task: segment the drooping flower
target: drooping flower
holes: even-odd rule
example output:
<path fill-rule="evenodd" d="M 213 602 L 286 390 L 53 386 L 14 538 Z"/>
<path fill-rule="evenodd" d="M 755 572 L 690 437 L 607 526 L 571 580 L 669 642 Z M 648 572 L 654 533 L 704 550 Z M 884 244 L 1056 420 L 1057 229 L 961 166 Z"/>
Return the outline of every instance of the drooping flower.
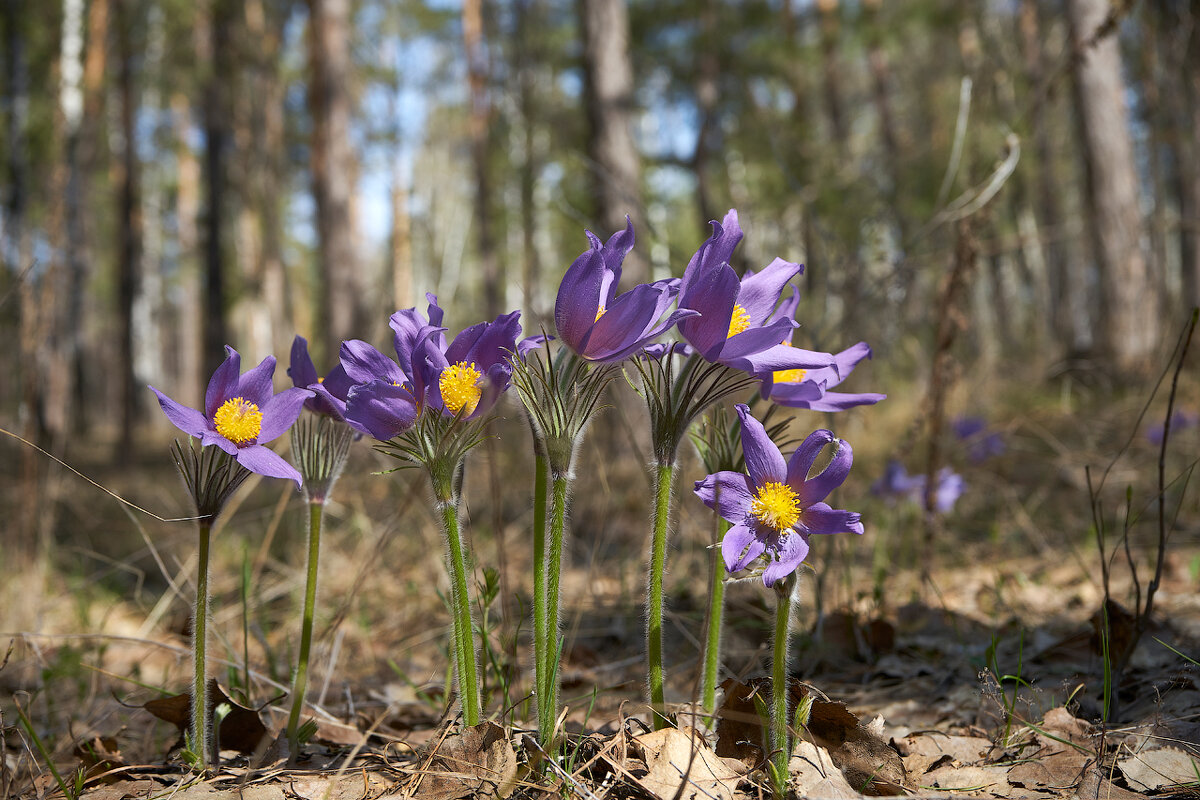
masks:
<path fill-rule="evenodd" d="M 245 469 L 270 477 L 288 478 L 301 485 L 301 476 L 288 462 L 264 445 L 281 435 L 295 422 L 302 410 L 305 400 L 313 396 L 313 392 L 303 388 L 292 388 L 273 394 L 272 379 L 276 362 L 270 355 L 243 376 L 240 372 L 240 356 L 232 347 L 226 346 L 226 358 L 213 374 L 207 387 L 203 411 L 184 406 L 152 387 L 167 418 L 183 432 L 200 439 L 202 446 L 214 445 L 235 458 Z"/>
<path fill-rule="evenodd" d="M 314 392 L 314 396 L 305 401 L 304 406 L 315 413 L 331 417 L 340 421 L 345 421 L 346 402 L 349 391 L 354 385 L 340 362 L 336 365 L 323 377 L 319 376 L 308 350 L 307 339 L 298 335 L 294 339 L 291 350 L 289 367 L 287 373 L 296 387 L 309 389 Z"/>
<path fill-rule="evenodd" d="M 764 373 L 761 391 L 762 397 L 768 398 L 779 405 L 825 412 L 839 412 L 857 406 L 874 404 L 886 398 L 886 394 L 874 393 L 844 393 L 827 391 L 842 382 L 862 360 L 871 358 L 871 349 L 865 342 L 861 342 L 835 355 L 835 365 L 811 370 L 800 369 L 780 370 Z M 788 339 L 783 343 L 790 346 L 790 333 Z"/>
<path fill-rule="evenodd" d="M 804 267 L 778 258 L 760 272 L 748 271 L 741 281 L 729 263 L 734 249 L 742 237 L 736 210 L 729 210 L 722 223 L 712 222 L 713 233 L 692 257 L 681 281 L 678 303 L 680 309 L 698 311 L 699 315 L 680 320 L 678 326 L 681 333 L 705 360 L 753 373 L 783 370 L 835 367 L 836 362 L 832 354 L 809 351 L 783 344 L 797 324 L 790 314 L 776 314 L 784 288 Z"/>
<path fill-rule="evenodd" d="M 555 323 L 561 340 L 577 354 L 590 361 L 613 362 L 628 358 L 684 318 L 697 315 L 695 311 L 677 310 L 664 317 L 679 291 L 679 281 L 674 279 L 639 285 L 620 295 L 616 294 L 621 277 L 623 261 L 634 245 L 634 230 L 627 216 L 627 228 L 615 233 L 604 243 L 590 231 L 585 232 L 592 246 L 572 263 L 560 284 L 555 307 Z"/>
<path fill-rule="evenodd" d="M 846 532 L 862 534 L 864 530 L 858 513 L 832 508 L 822 500 L 846 479 L 853 460 L 852 447 L 826 430 L 818 430 L 809 435 L 787 462 L 760 422 L 751 415 L 748 406 L 740 403 L 736 408 L 741 424 L 741 438 L 747 473 L 724 471 L 710 475 L 695 484 L 695 493 L 707 505 L 733 524 L 722 542 L 722 553 L 728 572 L 739 571 L 761 556 L 766 556 L 767 562 L 762 574 L 763 583 L 768 587 L 795 571 L 808 554 L 810 535 Z M 836 448 L 831 461 L 819 474 L 808 476 L 819 453 L 830 443 Z"/>

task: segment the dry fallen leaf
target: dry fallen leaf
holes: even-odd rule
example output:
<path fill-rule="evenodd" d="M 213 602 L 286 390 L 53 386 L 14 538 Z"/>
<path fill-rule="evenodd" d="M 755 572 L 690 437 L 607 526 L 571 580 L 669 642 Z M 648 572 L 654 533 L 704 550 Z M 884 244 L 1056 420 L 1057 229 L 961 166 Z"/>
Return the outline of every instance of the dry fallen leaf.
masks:
<path fill-rule="evenodd" d="M 1200 782 L 1200 758 L 1177 748 L 1166 747 L 1141 751 L 1125 759 L 1118 761 L 1118 766 L 1132 790 L 1153 792 L 1166 787 L 1173 787 Z"/>
<path fill-rule="evenodd" d="M 490 721 L 463 729 L 457 734 L 435 744 L 428 756 L 429 768 L 413 779 L 418 782 L 415 797 L 431 800 L 455 800 L 468 797 L 490 797 L 503 798 L 512 793 L 517 781 L 517 759 L 507 735 L 502 727 Z"/>
<path fill-rule="evenodd" d="M 816 797 L 836 800 L 859 797 L 859 793 L 852 788 L 830 757 L 828 751 L 807 741 L 800 741 L 795 748 L 789 764 L 790 780 L 798 795 L 805 797 Z"/>
<path fill-rule="evenodd" d="M 1088 755 L 1074 750 L 1064 750 L 1033 760 L 1025 761 L 1014 766 L 1008 772 L 1008 781 L 1012 784 L 1030 789 L 1058 793 L 1074 789 L 1080 782 L 1088 765 L 1092 760 Z"/>
<path fill-rule="evenodd" d="M 980 737 L 954 736 L 936 733 L 917 734 L 910 735 L 899 741 L 897 745 L 908 773 L 918 784 L 923 782 L 920 776 L 932 769 L 950 764 L 971 765 L 984 759 L 992 744 L 988 739 Z"/>
<path fill-rule="evenodd" d="M 242 753 L 254 753 L 267 736 L 268 732 L 256 711 L 232 701 L 214 679 L 209 680 L 209 713 L 215 717 L 215 709 L 222 704 L 228 704 L 230 711 L 221 721 L 217 729 L 218 746 L 222 750 L 235 750 Z M 175 725 L 182 733 L 190 727 L 190 692 L 169 697 L 152 700 L 144 704 L 143 708 L 157 718 Z"/>
<path fill-rule="evenodd" d="M 741 776 L 708 747 L 702 736 L 689 729 L 667 728 L 633 738 L 647 767 L 647 774 L 637 777 L 636 781 L 642 788 L 662 800 L 731 800 Z"/>

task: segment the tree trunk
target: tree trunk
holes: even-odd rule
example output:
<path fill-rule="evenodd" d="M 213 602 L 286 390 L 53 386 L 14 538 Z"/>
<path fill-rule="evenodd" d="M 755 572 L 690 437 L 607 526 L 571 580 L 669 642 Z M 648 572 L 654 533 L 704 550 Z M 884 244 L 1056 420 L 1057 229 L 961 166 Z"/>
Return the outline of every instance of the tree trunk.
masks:
<path fill-rule="evenodd" d="M 839 154 L 846 154 L 848 146 L 848 139 L 841 82 L 842 69 L 838 62 L 838 44 L 840 33 L 839 0 L 816 0 L 820 19 L 820 44 L 825 105 L 830 125 L 830 134 L 834 147 Z"/>
<path fill-rule="evenodd" d="M 117 4 L 118 64 L 118 90 L 120 101 L 121 160 L 118 203 L 118 318 L 120 329 L 118 372 L 120 384 L 120 433 L 118 459 L 127 464 L 133 454 L 134 434 L 141 391 L 136 380 L 134 358 L 135 349 L 134 302 L 138 290 L 140 257 L 142 245 L 140 183 L 135 123 L 137 95 L 133 73 L 135 56 L 132 41 L 136 10 L 134 0 L 119 0 Z"/>
<path fill-rule="evenodd" d="M 1200 307 L 1200 145 L 1196 132 L 1200 130 L 1200 0 L 1190 2 L 1190 31 L 1183 60 L 1181 87 L 1183 99 L 1178 129 L 1188 138 L 1181 143 L 1177 185 L 1181 223 L 1180 237 L 1181 283 L 1185 307 Z"/>
<path fill-rule="evenodd" d="M 1068 0 L 1067 6 L 1074 48 L 1085 48 L 1075 66 L 1074 94 L 1083 147 L 1088 224 L 1100 285 L 1100 323 L 1097 339 L 1101 352 L 1118 372 L 1134 374 L 1146 371 L 1159 340 L 1155 299 L 1157 292 L 1151 283 L 1146 257 L 1140 248 L 1141 223 L 1137 181 L 1117 36 L 1109 34 L 1092 43 L 1097 31 L 1106 19 L 1109 4 L 1103 0 Z"/>
<path fill-rule="evenodd" d="M 362 286 L 351 208 L 353 154 L 350 148 L 350 59 L 349 52 L 350 0 L 309 0 L 309 19 L 310 77 L 308 99 L 312 120 L 311 165 L 316 213 L 320 278 L 317 335 L 320 344 L 318 358 L 326 362 L 334 359 L 342 340 L 358 335 L 359 309 Z"/>
<path fill-rule="evenodd" d="M 541 12 L 540 3 L 535 0 L 518 0 L 515 11 L 516 17 L 514 47 L 518 77 L 518 99 L 522 133 L 522 158 L 520 166 L 520 194 L 521 236 L 523 269 L 522 274 L 523 292 L 522 305 L 528 318 L 526 324 L 534 329 L 547 321 L 546 309 L 541 306 L 541 271 L 536 239 L 537 227 L 537 213 L 535 188 L 536 176 L 540 166 L 536 133 L 538 121 L 537 80 L 540 58 L 540 39 L 532 31 L 533 22 Z"/>
<path fill-rule="evenodd" d="M 175 143 L 177 182 L 176 207 L 180 264 L 178 283 L 180 296 L 178 326 L 175 332 L 175 351 L 178 355 L 175 378 L 180 398 L 187 398 L 189 403 L 201 401 L 208 376 L 203 374 L 205 366 L 203 322 L 204 292 L 199 254 L 200 249 L 201 167 L 188 142 L 188 131 L 192 129 L 190 101 L 183 93 L 172 95 L 171 104 Z"/>
<path fill-rule="evenodd" d="M 625 227 L 627 214 L 631 219 L 636 230 L 637 246 L 625 261 L 624 275 L 629 282 L 642 282 L 648 278 L 648 233 L 641 196 L 639 158 L 632 135 L 633 99 L 634 86 L 629 44 L 629 21 L 625 0 L 580 0 L 578 4 L 582 30 L 586 104 L 590 129 L 589 148 L 595 195 L 598 204 L 597 215 L 602 238 Z"/>
<path fill-rule="evenodd" d="M 229 139 L 230 104 L 228 98 L 228 86 L 231 79 L 229 39 L 232 33 L 231 16 L 231 0 L 212 0 L 208 25 L 209 72 L 204 91 L 203 109 L 205 136 L 204 181 L 206 193 L 206 234 L 204 248 L 204 308 L 202 316 L 204 374 L 210 375 L 224 359 L 224 346 L 231 343 L 225 317 L 225 277 L 224 252 L 226 201 L 226 150 Z"/>
<path fill-rule="evenodd" d="M 471 107 L 469 122 L 473 175 L 475 184 L 474 205 L 475 229 L 482 276 L 485 315 L 488 320 L 500 315 L 505 302 L 505 282 L 497 254 L 493 230 L 491 177 L 488 163 L 491 150 L 490 124 L 491 110 L 488 89 L 488 68 L 482 4 L 482 0 L 465 0 L 462 9 L 462 21 Z"/>

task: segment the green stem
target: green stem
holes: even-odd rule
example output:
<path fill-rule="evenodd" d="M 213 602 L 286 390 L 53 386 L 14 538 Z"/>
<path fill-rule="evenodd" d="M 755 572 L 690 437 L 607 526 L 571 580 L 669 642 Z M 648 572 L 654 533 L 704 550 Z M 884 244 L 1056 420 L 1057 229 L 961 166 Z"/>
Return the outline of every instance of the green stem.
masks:
<path fill-rule="evenodd" d="M 206 665 L 206 649 L 208 598 L 208 573 L 211 521 L 199 522 L 199 546 L 195 609 L 193 617 L 193 640 L 194 674 L 191 701 L 191 747 L 201 771 L 210 765 L 211 721 L 209 717 L 208 688 Z"/>
<path fill-rule="evenodd" d="M 309 657 L 311 648 L 313 624 L 318 576 L 319 546 L 324 507 L 322 502 L 309 502 L 309 524 L 307 578 L 303 612 L 299 653 L 292 691 L 293 701 L 287 729 L 290 753 L 290 758 L 294 761 L 298 753 L 300 720 L 306 692 Z"/>
<path fill-rule="evenodd" d="M 666 727 L 662 635 L 663 607 L 663 587 L 665 567 L 667 535 L 674 469 L 674 464 L 659 462 L 656 467 L 655 492 L 655 510 L 647 604 L 647 648 L 650 703 L 653 711 L 653 727 L 657 731 Z"/>
<path fill-rule="evenodd" d="M 711 551 L 712 564 L 710 589 L 701 692 L 701 701 L 704 711 L 712 715 L 715 711 L 715 691 L 719 668 L 720 646 L 723 621 L 723 610 L 726 570 L 720 547 L 721 543 L 731 524 L 718 515 L 714 513 L 714 546 Z"/>
<path fill-rule="evenodd" d="M 546 567 L 546 597 L 548 604 L 548 613 L 546 623 L 546 649 L 545 653 L 544 702 L 539 705 L 547 711 L 539 716 L 540 732 L 543 738 L 543 744 L 548 744 L 557 717 L 559 697 L 559 683 L 558 668 L 559 647 L 560 585 L 563 547 L 570 480 L 566 474 L 555 474 L 552 478 L 550 541 Z"/>
<path fill-rule="evenodd" d="M 535 683 L 534 694 L 537 707 L 539 734 L 542 744 L 546 745 L 550 730 L 545 721 L 547 711 L 544 685 L 546 676 L 548 644 L 547 623 L 548 616 L 546 582 L 546 545 L 547 459 L 542 446 L 539 442 L 535 445 L 534 508 L 533 544 L 534 552 L 534 663 Z"/>
<path fill-rule="evenodd" d="M 457 498 L 439 499 L 443 524 L 449 547 L 454 620 L 459 688 L 465 724 L 469 726 L 479 725 L 481 719 L 481 702 L 477 674 L 477 664 L 474 644 L 468 582 L 458 517 L 459 507 Z"/>
<path fill-rule="evenodd" d="M 788 685 L 789 635 L 792 601 L 791 596 L 792 578 L 785 578 L 782 591 L 777 588 L 777 600 L 772 679 L 768 748 L 775 767 L 773 776 L 776 797 L 783 797 L 785 793 L 791 752 L 789 733 Z"/>

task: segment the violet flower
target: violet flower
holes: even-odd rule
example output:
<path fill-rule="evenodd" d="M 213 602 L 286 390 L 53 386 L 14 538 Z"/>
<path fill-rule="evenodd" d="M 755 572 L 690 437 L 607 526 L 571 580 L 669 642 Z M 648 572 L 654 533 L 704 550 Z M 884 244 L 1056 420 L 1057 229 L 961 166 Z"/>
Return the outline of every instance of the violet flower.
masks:
<path fill-rule="evenodd" d="M 1170 417 L 1170 429 L 1174 432 L 1185 430 L 1197 426 L 1200 422 L 1200 416 L 1178 408 Z M 1166 427 L 1161 421 L 1148 427 L 1145 433 L 1145 438 L 1154 445 L 1162 445 Z"/>
<path fill-rule="evenodd" d="M 871 487 L 871 493 L 889 500 L 904 500 L 923 506 L 926 482 L 926 475 L 908 475 L 904 467 L 898 460 L 892 459 L 888 463 L 884 474 Z M 965 480 L 949 467 L 942 467 L 935 476 L 934 493 L 934 510 L 940 513 L 949 513 L 965 490 Z"/>
<path fill-rule="evenodd" d="M 340 362 L 331 369 L 325 377 L 320 377 L 308 351 L 306 339 L 298 335 L 294 338 L 290 355 L 290 363 L 287 373 L 296 387 L 310 389 L 315 395 L 304 402 L 304 407 L 315 413 L 331 417 L 340 421 L 345 421 L 346 402 L 349 391 L 354 385 Z"/>
<path fill-rule="evenodd" d="M 307 399 L 313 396 L 313 392 L 303 388 L 292 388 L 273 394 L 272 381 L 276 360 L 270 355 L 244 375 L 240 374 L 240 355 L 232 347 L 226 346 L 226 358 L 212 375 L 207 387 L 203 412 L 178 403 L 151 386 L 167 418 L 178 428 L 190 436 L 199 438 L 202 446 L 214 445 L 235 458 L 246 469 L 265 476 L 291 479 L 301 486 L 302 478 L 295 468 L 264 444 L 282 435 L 298 418 Z"/>
<path fill-rule="evenodd" d="M 573 262 L 561 281 L 555 305 L 555 323 L 561 340 L 584 360 L 614 362 L 628 358 L 682 319 L 699 314 L 689 310 L 677 310 L 663 318 L 679 291 L 679 281 L 675 279 L 639 285 L 620 295 L 616 294 L 621 277 L 623 260 L 634 245 L 634 231 L 628 216 L 626 229 L 613 234 L 604 245 L 590 230 L 585 232 L 592 246 Z"/>
<path fill-rule="evenodd" d="M 835 366 L 819 368 L 812 370 L 799 369 L 779 370 L 763 374 L 761 395 L 782 406 L 826 412 L 839 412 L 857 406 L 874 404 L 886 398 L 886 394 L 874 393 L 844 393 L 827 391 L 842 382 L 862 360 L 871 358 L 873 352 L 865 342 L 861 342 L 835 355 Z M 790 342 L 786 339 L 784 344 L 790 347 Z"/>
<path fill-rule="evenodd" d="M 420 411 L 419 395 L 409 377 L 396 362 L 365 341 L 350 340 L 343 343 L 340 349 L 341 364 L 352 385 L 347 394 L 345 419 L 353 428 L 380 441 L 387 441 L 412 426 Z"/>
<path fill-rule="evenodd" d="M 797 324 L 789 314 L 776 314 L 783 290 L 791 280 L 804 269 L 801 265 L 776 259 L 759 273 L 748 272 L 741 281 L 729 263 L 734 249 L 743 236 L 735 210 L 729 210 L 722 223 L 712 222 L 713 234 L 692 256 L 681 282 L 678 303 L 680 309 L 698 311 L 701 315 L 680 320 L 678 326 L 681 333 L 705 360 L 753 373 L 781 370 L 835 367 L 836 363 L 832 354 L 808 351 L 783 344 Z"/>
<path fill-rule="evenodd" d="M 852 447 L 826 430 L 818 430 L 809 435 L 787 463 L 760 422 L 752 416 L 747 405 L 739 404 L 736 409 L 741 422 L 741 441 L 748 474 L 723 470 L 695 483 L 695 493 L 707 505 L 733 524 L 722 542 L 722 553 L 728 572 L 738 572 L 760 556 L 767 555 L 767 564 L 761 575 L 764 583 L 768 587 L 795 571 L 808 554 L 810 535 L 846 532 L 861 534 L 865 532 L 858 513 L 835 509 L 823 502 L 825 497 L 844 482 L 852 465 Z M 836 446 L 832 461 L 817 475 L 808 477 L 816 457 L 828 443 Z"/>
<path fill-rule="evenodd" d="M 973 463 L 977 464 L 992 457 L 1001 455 L 1006 452 L 1007 446 L 1001 433 L 993 431 L 987 432 L 987 423 L 983 418 L 974 416 L 961 416 L 952 421 L 951 426 L 955 436 L 966 445 L 968 459 Z"/>

